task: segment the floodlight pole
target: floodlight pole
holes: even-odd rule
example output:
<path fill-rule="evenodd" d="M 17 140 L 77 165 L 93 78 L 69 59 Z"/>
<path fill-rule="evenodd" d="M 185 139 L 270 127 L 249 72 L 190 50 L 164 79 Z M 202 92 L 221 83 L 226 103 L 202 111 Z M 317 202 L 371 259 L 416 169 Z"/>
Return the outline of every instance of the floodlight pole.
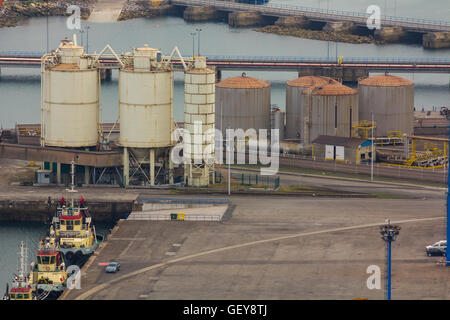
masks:
<path fill-rule="evenodd" d="M 374 125 L 373 112 L 371 112 L 371 118 L 372 122 L 371 127 L 372 125 L 371 132 L 372 137 L 371 154 L 372 154 L 371 159 L 371 181 L 373 181 L 373 177 L 374 161 L 375 156 L 374 151 Z"/>
<path fill-rule="evenodd" d="M 445 254 L 446 256 L 446 266 L 450 266 L 450 256 L 448 247 L 448 243 L 450 235 L 450 161 L 448 161 L 447 178 L 448 187 L 447 192 L 447 233 L 446 237 L 447 241 L 447 245 Z M 449 139 L 450 137 L 450 126 L 449 128 Z M 449 153 L 447 152 L 449 159 L 450 159 Z M 444 169 L 445 167 L 445 162 L 444 164 Z M 449 149 L 450 151 L 450 146 Z"/>
<path fill-rule="evenodd" d="M 386 268 L 387 266 L 386 274 L 385 291 L 385 295 L 387 300 L 391 300 L 391 280 L 392 272 L 391 274 L 392 264 L 392 242 L 395 241 L 399 233 L 400 227 L 398 226 L 393 226 L 390 224 L 390 220 L 387 220 L 387 224 L 381 227 L 380 234 L 382 235 L 382 239 L 386 242 L 387 249 L 386 256 Z"/>

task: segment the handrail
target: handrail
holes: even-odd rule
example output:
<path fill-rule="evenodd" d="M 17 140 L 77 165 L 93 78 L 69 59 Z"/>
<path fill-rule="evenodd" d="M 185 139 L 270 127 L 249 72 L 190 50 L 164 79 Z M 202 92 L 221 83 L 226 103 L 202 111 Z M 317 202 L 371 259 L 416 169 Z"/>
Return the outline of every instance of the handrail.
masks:
<path fill-rule="evenodd" d="M 298 15 L 306 12 L 316 17 L 331 18 L 335 19 L 346 20 L 349 18 L 357 18 L 364 23 L 370 16 L 368 13 L 340 10 L 315 8 L 311 7 L 292 5 L 287 4 L 269 3 L 262 6 L 260 5 L 245 4 L 213 0 L 170 0 L 171 3 L 179 4 L 194 5 L 198 4 L 209 5 L 224 9 L 236 9 L 257 11 L 263 13 L 277 13 L 281 15 Z M 401 26 L 420 27 L 423 29 L 431 28 L 433 29 L 442 30 L 446 27 L 450 27 L 450 21 L 442 20 L 436 20 L 415 18 L 385 15 L 381 15 L 381 23 Z"/>
<path fill-rule="evenodd" d="M 314 56 L 254 56 L 232 55 L 205 55 L 208 61 L 222 61 L 226 62 L 233 61 L 246 61 L 283 62 L 335 62 L 335 58 L 320 57 Z M 443 64 L 450 64 L 450 58 L 416 58 L 394 57 L 344 57 L 343 62 L 348 63 L 385 63 L 408 64 L 420 63 L 431 64 L 431 63 L 436 64 L 442 63 Z M 20 51 L 21 52 L 10 51 L 0 52 L 0 58 L 8 58 L 25 56 L 32 58 L 40 58 L 43 53 L 37 52 L 30 52 Z"/>

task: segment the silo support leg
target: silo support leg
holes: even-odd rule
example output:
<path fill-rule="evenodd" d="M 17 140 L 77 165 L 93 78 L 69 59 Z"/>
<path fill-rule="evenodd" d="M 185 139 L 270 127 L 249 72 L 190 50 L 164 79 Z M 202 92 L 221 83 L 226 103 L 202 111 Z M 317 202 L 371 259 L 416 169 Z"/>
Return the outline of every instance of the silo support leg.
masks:
<path fill-rule="evenodd" d="M 174 182 L 174 167 L 171 155 L 171 151 L 169 154 L 169 184 L 173 184 Z"/>
<path fill-rule="evenodd" d="M 57 175 L 57 183 L 58 185 L 61 184 L 61 163 L 56 163 Z"/>
<path fill-rule="evenodd" d="M 150 149 L 150 185 L 153 186 L 155 185 L 155 151 L 154 149 Z"/>
<path fill-rule="evenodd" d="M 85 177 L 84 181 L 86 185 L 88 185 L 90 181 L 90 168 L 89 166 L 85 166 Z"/>
<path fill-rule="evenodd" d="M 125 146 L 124 150 L 123 159 L 123 180 L 124 186 L 128 186 L 129 184 L 129 157 L 128 150 Z"/>

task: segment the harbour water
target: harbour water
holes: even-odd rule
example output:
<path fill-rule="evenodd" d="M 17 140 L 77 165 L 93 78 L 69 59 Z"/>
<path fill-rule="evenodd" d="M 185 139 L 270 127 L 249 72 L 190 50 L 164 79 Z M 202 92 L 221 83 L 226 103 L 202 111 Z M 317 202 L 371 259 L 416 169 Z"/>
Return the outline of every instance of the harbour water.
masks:
<path fill-rule="evenodd" d="M 328 43 L 324 41 L 310 40 L 257 32 L 250 28 L 238 29 L 230 28 L 226 23 L 208 23 L 194 24 L 185 22 L 182 18 L 172 17 L 161 17 L 152 19 L 136 19 L 114 23 L 93 23 L 89 25 L 89 52 L 99 52 L 109 43 L 116 52 L 130 51 L 134 47 L 146 44 L 162 49 L 164 53 L 170 54 L 174 46 L 178 46 L 184 56 L 192 55 L 192 37 L 190 33 L 198 27 L 202 28 L 200 40 L 200 53 L 206 55 L 286 56 L 328 56 Z M 3 68 L 1 72 L 0 91 L 0 125 L 4 128 L 13 127 L 15 123 L 40 123 L 40 78 L 39 69 L 13 69 Z M 426 50 L 420 45 L 411 45 L 395 44 L 387 45 L 330 43 L 330 57 L 337 55 L 343 57 L 418 58 L 450 58 L 450 49 L 438 50 Z M 15 28 L 4 28 L 0 30 L 0 51 L 46 51 L 46 18 L 34 18 Z M 415 81 L 415 105 L 419 108 L 429 109 L 433 106 L 445 106 L 450 100 L 449 75 L 429 74 L 407 74 L 403 76 Z M 285 81 L 296 78 L 296 72 L 246 72 L 248 76 L 254 76 L 270 82 L 272 86 L 271 93 L 271 101 L 284 109 L 285 101 Z M 103 82 L 101 106 L 103 122 L 116 122 L 118 115 L 117 74 L 114 70 L 112 82 Z M 57 47 L 60 40 L 71 36 L 74 32 L 66 28 L 66 19 L 62 17 L 50 17 L 49 22 L 49 42 L 52 49 Z M 175 76 L 174 107 L 176 121 L 183 121 L 184 88 L 183 75 L 177 72 Z M 222 72 L 222 78 L 241 74 L 241 72 Z M 88 41 L 84 33 L 84 45 Z M 194 44 L 197 48 L 197 37 Z M 84 27 L 88 24 L 83 20 Z"/>
<path fill-rule="evenodd" d="M 41 238 L 45 236 L 49 229 L 49 225 L 45 224 L 42 222 L 2 222 L 0 224 L 0 300 L 3 296 L 8 281 L 11 285 L 11 281 L 14 273 L 17 273 L 19 253 L 19 245 L 21 241 L 24 241 L 28 248 L 28 265 L 35 260 L 35 255 L 39 247 L 39 242 Z M 113 226 L 112 224 L 102 223 L 96 223 L 95 226 L 98 234 L 107 235 Z"/>
<path fill-rule="evenodd" d="M 122 22 L 89 24 L 89 52 L 100 51 L 108 43 L 119 53 L 144 44 L 159 48 L 168 55 L 176 45 L 186 57 L 193 52 L 191 31 L 201 27 L 201 53 L 206 55 L 305 56 L 317 56 L 326 57 L 328 53 L 328 42 L 255 32 L 251 29 L 234 29 L 223 23 L 209 23 L 193 24 L 176 17 L 162 17 L 151 19 L 136 19 Z M 40 123 L 40 78 L 39 69 L 13 69 L 3 68 L 1 72 L 0 89 L 0 127 L 11 128 L 17 123 Z M 29 262 L 33 260 L 38 244 L 39 238 L 44 235 L 49 227 L 41 223 L 2 223 L 0 225 L 0 294 L 3 293 L 5 282 L 11 280 L 12 273 L 16 271 L 18 245 L 21 240 L 26 241 L 29 249 Z M 346 57 L 450 58 L 450 49 L 440 50 L 424 50 L 421 45 L 404 45 L 400 44 L 386 45 L 330 43 L 331 56 L 336 55 Z M 14 28 L 0 28 L 0 51 L 46 51 L 46 18 L 33 18 Z M 424 106 L 427 110 L 434 106 L 449 106 L 450 96 L 449 75 L 433 75 L 409 74 L 404 76 L 415 82 L 415 108 Z M 447 19 L 450 15 L 450 6 L 447 0 L 398 0 L 390 2 L 387 14 L 432 19 Z M 337 9 L 364 12 L 370 4 L 379 4 L 382 9 L 386 1 L 362 0 L 272 0 L 271 3 L 281 3 L 326 8 L 328 1 L 329 9 Z M 297 74 L 293 72 L 246 72 L 248 76 L 258 77 L 271 83 L 271 99 L 273 104 L 278 104 L 283 110 L 285 103 L 285 81 L 296 78 Z M 115 122 L 118 116 L 117 89 L 117 73 L 113 71 L 113 80 L 102 84 L 102 122 Z M 60 40 L 72 36 L 73 32 L 66 27 L 66 17 L 50 17 L 49 22 L 49 42 L 51 50 L 56 48 Z M 183 75 L 176 72 L 174 101 L 175 120 L 183 121 Z M 110 226 L 95 225 L 101 234 L 106 232 Z M 222 78 L 240 74 L 242 72 L 222 72 Z M 83 27 L 88 24 L 83 20 Z"/>

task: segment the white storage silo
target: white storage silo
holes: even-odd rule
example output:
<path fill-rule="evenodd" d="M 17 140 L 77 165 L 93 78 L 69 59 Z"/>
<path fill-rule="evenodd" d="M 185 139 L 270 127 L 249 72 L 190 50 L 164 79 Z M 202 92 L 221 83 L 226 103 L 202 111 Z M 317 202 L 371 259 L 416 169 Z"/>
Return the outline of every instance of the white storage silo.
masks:
<path fill-rule="evenodd" d="M 100 79 L 98 70 L 92 64 L 92 60 L 84 55 L 84 47 L 76 45 L 73 41 L 63 40 L 55 53 L 44 56 L 42 68 L 41 86 L 42 94 L 42 113 L 41 144 L 45 146 L 66 147 L 87 147 L 94 146 L 98 143 L 99 113 Z"/>
<path fill-rule="evenodd" d="M 174 129 L 173 110 L 173 71 L 170 65 L 162 64 L 161 51 L 146 46 L 134 49 L 132 54 L 127 56 L 125 60 L 125 66 L 119 70 L 119 111 L 120 135 L 117 144 L 124 147 L 124 168 L 125 184 L 128 184 L 129 151 L 133 154 L 133 158 L 142 164 L 149 164 L 150 174 L 149 180 L 151 185 L 155 185 L 155 157 L 167 157 L 167 149 L 173 145 L 171 134 Z M 169 158 L 170 168 L 172 163 Z"/>
<path fill-rule="evenodd" d="M 185 94 L 184 127 L 185 133 L 183 141 L 184 141 L 183 155 L 188 160 L 185 164 L 185 183 L 191 186 L 207 186 L 210 182 L 210 173 L 214 173 L 214 149 L 215 137 L 214 133 L 215 125 L 215 71 L 206 67 L 206 57 L 196 56 L 192 64 L 185 73 Z"/>

